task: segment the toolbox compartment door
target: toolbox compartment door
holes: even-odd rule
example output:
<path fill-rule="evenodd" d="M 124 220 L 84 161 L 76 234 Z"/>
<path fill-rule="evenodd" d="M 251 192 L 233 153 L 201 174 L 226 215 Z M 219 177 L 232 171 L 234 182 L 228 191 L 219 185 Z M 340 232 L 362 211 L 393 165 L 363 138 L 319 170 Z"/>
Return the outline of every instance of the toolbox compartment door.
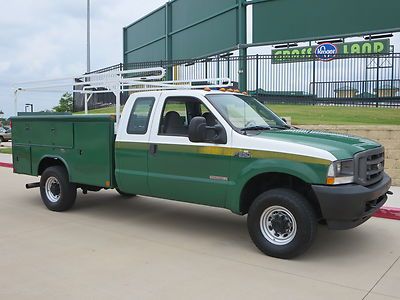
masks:
<path fill-rule="evenodd" d="M 14 172 L 17 173 L 30 175 L 32 174 L 31 153 L 31 147 L 29 146 L 19 145 L 15 145 L 13 148 L 13 164 Z"/>

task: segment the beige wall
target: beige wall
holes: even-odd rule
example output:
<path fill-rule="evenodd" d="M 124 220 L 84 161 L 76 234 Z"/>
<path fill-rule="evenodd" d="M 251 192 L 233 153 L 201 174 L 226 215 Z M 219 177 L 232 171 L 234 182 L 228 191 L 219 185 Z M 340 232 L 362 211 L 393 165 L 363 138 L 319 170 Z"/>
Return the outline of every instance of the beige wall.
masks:
<path fill-rule="evenodd" d="M 393 185 L 400 186 L 400 126 L 374 125 L 304 125 L 303 128 L 341 133 L 365 137 L 377 141 L 383 145 L 384 145 L 386 157 L 385 166 L 386 172 L 393 178 Z"/>

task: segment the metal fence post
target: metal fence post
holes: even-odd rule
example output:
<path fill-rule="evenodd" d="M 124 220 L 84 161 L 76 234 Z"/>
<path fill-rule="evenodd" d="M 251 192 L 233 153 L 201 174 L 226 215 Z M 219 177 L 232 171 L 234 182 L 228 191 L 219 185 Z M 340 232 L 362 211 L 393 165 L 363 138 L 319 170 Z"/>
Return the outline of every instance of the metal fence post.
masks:
<path fill-rule="evenodd" d="M 257 54 L 256 57 L 256 94 L 258 97 L 259 87 L 259 54 Z"/>
<path fill-rule="evenodd" d="M 313 68 L 312 88 L 313 101 L 313 105 L 315 105 L 316 99 L 316 56 L 314 55 L 312 56 L 313 62 Z"/>
<path fill-rule="evenodd" d="M 380 62 L 379 55 L 377 55 L 377 68 L 376 85 L 376 107 L 379 107 L 379 89 L 380 73 Z"/>
<path fill-rule="evenodd" d="M 220 55 L 218 55 L 217 58 L 217 73 L 216 75 L 219 79 L 220 75 Z"/>
<path fill-rule="evenodd" d="M 239 28 L 239 57 L 240 55 L 239 62 L 239 89 L 243 91 L 247 91 L 247 50 L 246 46 L 247 40 L 247 21 L 246 4 L 247 0 L 238 0 L 239 10 L 239 20 L 238 24 Z"/>
<path fill-rule="evenodd" d="M 165 59 L 167 62 L 165 67 L 166 69 L 166 76 L 167 80 L 172 80 L 173 78 L 173 67 L 171 63 L 172 59 L 172 42 L 170 32 L 171 34 L 172 28 L 172 20 L 171 7 L 170 2 L 166 2 L 165 7 L 165 22 L 166 20 L 165 28 L 165 46 L 166 48 Z"/>

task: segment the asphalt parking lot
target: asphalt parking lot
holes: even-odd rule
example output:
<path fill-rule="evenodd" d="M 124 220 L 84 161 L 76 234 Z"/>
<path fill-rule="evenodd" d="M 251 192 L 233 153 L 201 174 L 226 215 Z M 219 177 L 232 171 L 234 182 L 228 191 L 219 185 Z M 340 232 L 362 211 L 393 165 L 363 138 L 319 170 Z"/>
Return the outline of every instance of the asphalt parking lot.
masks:
<path fill-rule="evenodd" d="M 279 260 L 262 255 L 253 245 L 247 233 L 245 217 L 236 216 L 228 211 L 144 197 L 123 198 L 113 191 L 106 191 L 85 196 L 80 193 L 75 208 L 67 213 L 52 213 L 42 205 L 38 190 L 25 190 L 24 183 L 33 182 L 35 178 L 12 174 L 12 169 L 0 168 L 0 299 L 111 299 L 328 299 L 400 299 L 400 221 L 374 218 L 359 228 L 346 231 L 329 231 L 321 226 L 314 245 L 306 254 L 294 260 Z"/>

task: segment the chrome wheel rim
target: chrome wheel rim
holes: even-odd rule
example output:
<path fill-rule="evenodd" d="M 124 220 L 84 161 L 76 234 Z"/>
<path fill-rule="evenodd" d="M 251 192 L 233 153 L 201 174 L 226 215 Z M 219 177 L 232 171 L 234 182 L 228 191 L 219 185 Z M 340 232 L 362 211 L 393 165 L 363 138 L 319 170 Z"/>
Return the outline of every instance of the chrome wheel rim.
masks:
<path fill-rule="evenodd" d="M 263 235 L 269 242 L 275 245 L 281 246 L 289 244 L 295 237 L 297 232 L 297 224 L 296 220 L 291 212 L 287 209 L 283 207 L 279 206 L 271 206 L 264 210 L 261 216 L 260 221 L 260 228 Z"/>
<path fill-rule="evenodd" d="M 46 195 L 49 201 L 53 203 L 55 203 L 59 201 L 61 196 L 61 189 L 60 184 L 57 178 L 53 177 L 49 177 L 46 181 L 45 188 Z"/>

